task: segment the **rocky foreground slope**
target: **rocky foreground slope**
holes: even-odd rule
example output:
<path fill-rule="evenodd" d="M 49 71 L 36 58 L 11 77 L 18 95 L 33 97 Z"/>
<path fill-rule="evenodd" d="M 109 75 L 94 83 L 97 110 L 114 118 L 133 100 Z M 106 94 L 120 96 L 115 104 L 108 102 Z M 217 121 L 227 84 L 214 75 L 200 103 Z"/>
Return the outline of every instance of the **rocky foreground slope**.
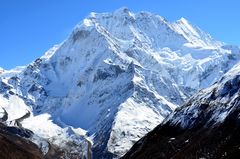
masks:
<path fill-rule="evenodd" d="M 92 13 L 77 25 L 67 39 L 62 43 L 53 47 L 42 56 L 27 66 L 17 68 L 10 70 L 2 70 L 0 74 L 0 115 L 6 125 L 26 128 L 34 133 L 29 139 L 37 144 L 45 156 L 50 151 L 50 144 L 65 152 L 66 157 L 74 155 L 74 157 L 87 158 L 91 157 L 99 159 L 104 158 L 118 158 L 122 156 L 130 149 L 133 144 L 159 124 L 174 110 L 201 88 L 205 88 L 217 81 L 220 77 L 239 61 L 240 57 L 239 48 L 214 40 L 211 36 L 192 25 L 184 17 L 175 22 L 169 22 L 160 16 L 147 12 L 132 13 L 126 8 L 122 8 L 110 13 Z"/>
<path fill-rule="evenodd" d="M 20 131 L 19 129 L 11 127 L 8 127 L 0 123 L 0 158 L 5 159 L 41 159 L 43 158 L 43 154 L 35 144 L 17 135 L 18 129 L 20 133 Z M 27 132 L 25 132 L 25 136 L 26 134 L 27 136 Z M 21 133 L 23 133 L 22 136 L 24 133 L 24 132 Z"/>
<path fill-rule="evenodd" d="M 237 65 L 215 84 L 207 89 L 202 90 L 191 98 L 188 102 L 174 112 L 160 125 L 136 143 L 131 149 L 122 159 L 145 159 L 192 158 L 238 158 L 240 154 L 240 111 L 240 65 Z"/>

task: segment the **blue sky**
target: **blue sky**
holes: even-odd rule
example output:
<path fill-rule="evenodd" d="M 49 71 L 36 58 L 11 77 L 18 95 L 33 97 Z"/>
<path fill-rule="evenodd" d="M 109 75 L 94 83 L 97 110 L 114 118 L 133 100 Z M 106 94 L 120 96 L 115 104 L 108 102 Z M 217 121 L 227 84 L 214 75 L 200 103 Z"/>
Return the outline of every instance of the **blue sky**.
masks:
<path fill-rule="evenodd" d="M 174 21 L 183 17 L 187 19 L 192 23 L 198 26 L 203 30 L 211 34 L 215 39 L 232 44 L 240 45 L 240 19 L 239 9 L 240 5 L 240 0 L 155 0 L 73 0 L 0 0 L 0 67 L 7 69 L 9 69 L 19 65 L 25 65 L 42 55 L 52 46 L 63 41 L 71 31 L 74 26 L 92 11 L 99 12 L 113 11 L 123 6 L 127 7 L 134 12 L 145 10 L 161 15 L 170 21 Z"/>

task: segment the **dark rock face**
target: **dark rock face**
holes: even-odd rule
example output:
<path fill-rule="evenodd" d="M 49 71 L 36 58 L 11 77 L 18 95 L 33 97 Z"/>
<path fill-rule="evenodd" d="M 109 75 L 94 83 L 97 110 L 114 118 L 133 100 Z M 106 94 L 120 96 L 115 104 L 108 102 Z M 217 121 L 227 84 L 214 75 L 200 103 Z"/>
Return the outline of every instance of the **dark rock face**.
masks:
<path fill-rule="evenodd" d="M 238 158 L 240 155 L 240 122 L 238 118 L 239 110 L 232 114 L 227 117 L 225 121 L 221 124 L 213 128 L 203 128 L 189 129 L 185 130 L 177 126 L 172 126 L 169 124 L 161 125 L 156 128 L 146 136 L 135 144 L 132 148 L 122 159 L 170 159 L 168 158 L 177 159 L 181 159 L 204 158 L 208 159 L 233 158 Z"/>
<path fill-rule="evenodd" d="M 3 159 L 42 159 L 44 158 L 41 152 L 35 144 L 19 136 L 12 133 L 13 132 L 8 131 L 8 127 L 7 127 L 0 123 L 0 158 Z"/>
<path fill-rule="evenodd" d="M 11 87 L 5 83 L 1 81 L 0 84 L 0 93 L 5 93 L 6 91 L 11 89 Z"/>
<path fill-rule="evenodd" d="M 85 38 L 90 34 L 90 32 L 85 30 L 79 30 L 81 31 L 77 31 L 72 34 L 73 43 L 74 41 L 75 43 L 78 39 Z"/>
<path fill-rule="evenodd" d="M 99 80 L 104 80 L 111 77 L 115 77 L 116 78 L 119 74 L 124 73 L 124 70 L 118 66 L 113 65 L 111 66 L 107 69 L 104 70 L 98 69 L 95 76 L 94 77 L 93 82 L 95 82 Z"/>

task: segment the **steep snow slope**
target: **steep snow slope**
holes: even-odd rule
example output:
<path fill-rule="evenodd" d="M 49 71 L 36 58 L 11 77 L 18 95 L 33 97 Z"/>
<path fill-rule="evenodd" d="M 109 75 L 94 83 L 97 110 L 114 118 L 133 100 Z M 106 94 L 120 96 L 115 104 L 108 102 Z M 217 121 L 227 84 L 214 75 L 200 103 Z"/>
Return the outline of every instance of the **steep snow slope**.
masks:
<path fill-rule="evenodd" d="M 200 91 L 181 107 L 177 108 L 175 112 L 170 115 L 166 120 L 134 145 L 128 153 L 122 158 L 145 158 L 147 159 L 152 158 L 156 159 L 157 158 L 237 158 L 240 153 L 239 147 L 240 143 L 239 137 L 240 129 L 239 119 L 240 107 L 239 103 L 240 101 L 239 95 L 240 89 L 240 64 L 237 64 L 216 83 L 210 87 Z"/>
<path fill-rule="evenodd" d="M 184 19 L 172 23 L 159 16 L 147 12 L 133 13 L 126 8 L 122 8 L 111 13 L 92 13 L 75 27 L 72 33 L 63 43 L 52 48 L 43 56 L 24 68 L 7 71 L 0 75 L 1 80 L 0 87 L 1 99 L 9 103 L 2 106 L 7 110 L 11 110 L 12 98 L 18 98 L 17 102 L 24 104 L 20 112 L 27 110 L 31 111 L 31 116 L 22 122 L 22 126 L 32 130 L 39 136 L 51 142 L 58 136 L 58 143 L 62 139 L 61 135 L 77 137 L 77 141 L 82 140 L 80 147 L 89 148 L 89 142 L 83 138 L 84 132 L 93 140 L 93 158 L 119 158 L 140 138 L 161 122 L 176 108 L 200 88 L 204 88 L 215 82 L 238 61 L 240 56 L 238 47 L 226 46 L 222 43 L 214 40 L 208 34 L 193 26 Z M 43 127 L 44 123 L 55 132 L 50 132 Z M 40 127 L 34 127 L 31 121 L 38 123 Z M 8 114 L 15 114 L 12 110 Z"/>
<path fill-rule="evenodd" d="M 185 39 L 189 42 L 188 46 L 196 47 L 200 47 L 211 48 L 213 49 L 217 47 L 220 47 L 224 44 L 218 41 L 215 41 L 210 35 L 202 31 L 197 27 L 196 27 L 189 23 L 186 19 L 182 18 L 181 19 L 177 21 L 172 25 L 175 30 L 179 33 L 183 35 Z"/>

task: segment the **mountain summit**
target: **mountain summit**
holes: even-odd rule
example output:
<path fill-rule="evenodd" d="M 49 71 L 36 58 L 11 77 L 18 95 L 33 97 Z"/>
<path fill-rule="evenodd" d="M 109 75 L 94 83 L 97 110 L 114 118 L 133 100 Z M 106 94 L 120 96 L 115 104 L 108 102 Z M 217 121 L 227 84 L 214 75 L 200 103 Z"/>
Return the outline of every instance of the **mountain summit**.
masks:
<path fill-rule="evenodd" d="M 239 48 L 231 46 L 215 40 L 208 34 L 191 24 L 183 18 L 173 23 L 169 22 L 162 17 L 148 12 L 133 13 L 126 8 L 122 8 L 110 13 L 92 13 L 77 25 L 67 39 L 62 43 L 53 47 L 41 57 L 25 67 L 10 70 L 0 74 L 0 92 L 1 114 L 8 113 L 8 118 L 4 121 L 7 125 L 18 126 L 31 130 L 34 134 L 29 138 L 38 145 L 44 154 L 47 154 L 52 146 L 64 153 L 59 154 L 72 158 L 93 156 L 93 158 L 118 158 L 124 155 L 134 143 L 163 121 L 166 117 L 198 90 L 207 87 L 217 81 L 221 76 L 235 65 L 240 60 Z"/>

